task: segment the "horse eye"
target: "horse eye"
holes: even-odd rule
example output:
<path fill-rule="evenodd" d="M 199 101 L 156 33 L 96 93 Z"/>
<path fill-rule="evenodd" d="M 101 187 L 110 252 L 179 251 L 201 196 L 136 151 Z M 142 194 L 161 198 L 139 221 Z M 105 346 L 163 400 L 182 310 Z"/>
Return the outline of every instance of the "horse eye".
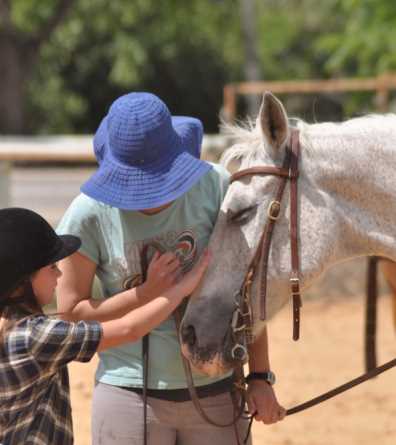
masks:
<path fill-rule="evenodd" d="M 227 220 L 228 222 L 241 225 L 248 221 L 248 220 L 256 209 L 257 208 L 257 204 L 250 206 L 235 212 L 230 209 L 227 212 Z"/>

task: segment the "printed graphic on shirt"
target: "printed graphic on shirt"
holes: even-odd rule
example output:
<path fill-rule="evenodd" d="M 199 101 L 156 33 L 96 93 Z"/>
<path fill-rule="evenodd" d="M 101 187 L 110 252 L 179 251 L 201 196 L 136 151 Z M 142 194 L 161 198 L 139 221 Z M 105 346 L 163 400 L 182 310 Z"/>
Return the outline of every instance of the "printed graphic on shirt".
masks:
<path fill-rule="evenodd" d="M 142 266 L 147 268 L 156 250 L 161 253 L 172 252 L 180 259 L 182 273 L 185 273 L 191 269 L 197 257 L 197 243 L 195 233 L 191 230 L 186 230 L 180 233 L 174 232 L 169 232 L 165 235 L 137 242 L 133 244 L 133 249 L 127 249 L 129 252 L 134 251 L 130 258 L 127 258 L 127 262 L 135 272 L 127 276 L 123 281 L 123 289 L 127 289 L 135 287 L 143 283 L 142 272 Z"/>

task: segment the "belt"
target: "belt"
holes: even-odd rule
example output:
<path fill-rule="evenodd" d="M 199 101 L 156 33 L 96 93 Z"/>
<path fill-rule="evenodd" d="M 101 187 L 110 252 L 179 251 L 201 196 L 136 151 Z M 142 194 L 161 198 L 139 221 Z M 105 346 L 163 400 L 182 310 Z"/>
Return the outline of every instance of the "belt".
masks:
<path fill-rule="evenodd" d="M 190 392 L 189 394 L 188 388 L 170 389 L 153 389 L 147 388 L 147 396 L 163 400 L 177 402 L 182 402 L 191 401 Z M 231 390 L 234 380 L 233 376 L 227 378 L 211 384 L 195 387 L 199 398 L 203 398 L 222 394 Z M 143 388 L 139 387 L 128 387 L 122 386 L 120 388 L 142 395 L 143 393 Z"/>

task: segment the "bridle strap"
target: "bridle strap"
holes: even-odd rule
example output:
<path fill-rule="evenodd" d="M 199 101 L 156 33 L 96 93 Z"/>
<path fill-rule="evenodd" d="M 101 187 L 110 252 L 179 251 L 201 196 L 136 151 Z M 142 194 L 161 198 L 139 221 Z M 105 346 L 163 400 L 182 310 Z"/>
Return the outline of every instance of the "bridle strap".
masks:
<path fill-rule="evenodd" d="M 264 174 L 280 176 L 288 178 L 290 173 L 289 169 L 272 166 L 257 166 L 238 171 L 234 173 L 231 177 L 230 181 L 233 182 L 245 176 L 250 176 L 258 174 Z"/>
<path fill-rule="evenodd" d="M 262 263 L 261 274 L 260 297 L 261 304 L 260 309 L 260 320 L 266 320 L 267 316 L 266 312 L 267 300 L 267 279 L 268 269 L 269 255 L 274 227 L 280 212 L 280 207 L 286 184 L 288 177 L 281 177 L 277 191 L 275 196 L 275 200 L 271 202 L 268 211 L 268 217 L 263 236 L 263 244 L 261 249 Z M 290 152 L 288 152 L 284 161 L 284 165 L 287 167 L 290 162 Z"/>
<path fill-rule="evenodd" d="M 265 321 L 266 317 L 267 282 L 268 263 L 273 231 L 276 221 L 280 213 L 282 199 L 287 181 L 290 180 L 290 233 L 291 255 L 291 276 L 290 281 L 293 300 L 293 339 L 298 341 L 300 326 L 300 314 L 301 300 L 299 282 L 299 269 L 297 201 L 298 194 L 297 185 L 297 180 L 299 175 L 298 166 L 300 148 L 299 139 L 299 132 L 296 128 L 291 130 L 291 145 L 286 147 L 286 153 L 282 167 L 270 166 L 257 166 L 241 170 L 233 174 L 230 181 L 231 183 L 246 176 L 261 174 L 279 176 L 280 180 L 276 194 L 268 209 L 268 218 L 257 248 L 254 256 L 250 263 L 242 285 L 242 293 L 249 289 L 252 280 L 257 270 L 261 258 L 262 262 L 260 292 L 260 319 Z"/>
<path fill-rule="evenodd" d="M 290 187 L 290 231 L 291 253 L 291 276 L 290 281 L 293 300 L 293 338 L 295 341 L 299 339 L 300 327 L 300 310 L 302 303 L 300 291 L 299 274 L 299 261 L 298 238 L 298 201 L 298 163 L 300 148 L 299 135 L 298 131 L 292 131 L 291 138 Z"/>

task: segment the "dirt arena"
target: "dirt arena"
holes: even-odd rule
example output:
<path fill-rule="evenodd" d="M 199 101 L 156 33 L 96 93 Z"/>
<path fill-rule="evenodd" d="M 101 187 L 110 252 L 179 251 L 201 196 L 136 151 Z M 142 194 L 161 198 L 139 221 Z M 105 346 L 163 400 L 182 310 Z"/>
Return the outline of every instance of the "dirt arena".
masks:
<path fill-rule="evenodd" d="M 351 296 L 347 298 L 333 297 L 323 298 L 319 301 L 309 298 L 305 301 L 302 313 L 302 338 L 297 344 L 291 340 L 291 318 L 290 307 L 286 307 L 269 325 L 272 369 L 276 372 L 278 380 L 276 387 L 278 396 L 285 407 L 293 406 L 330 389 L 360 374 L 363 369 L 363 324 L 364 312 L 362 296 Z M 396 441 L 396 368 L 319 406 L 287 418 L 282 422 L 273 426 L 255 425 L 253 431 L 253 444 L 279 445 L 394 445 Z M 71 375 L 72 400 L 76 445 L 90 445 L 90 401 L 96 360 L 88 364 L 73 363 L 70 367 Z M 380 297 L 378 318 L 380 322 L 378 336 L 379 362 L 383 363 L 396 356 L 396 340 L 392 322 L 391 298 L 385 294 Z"/>

